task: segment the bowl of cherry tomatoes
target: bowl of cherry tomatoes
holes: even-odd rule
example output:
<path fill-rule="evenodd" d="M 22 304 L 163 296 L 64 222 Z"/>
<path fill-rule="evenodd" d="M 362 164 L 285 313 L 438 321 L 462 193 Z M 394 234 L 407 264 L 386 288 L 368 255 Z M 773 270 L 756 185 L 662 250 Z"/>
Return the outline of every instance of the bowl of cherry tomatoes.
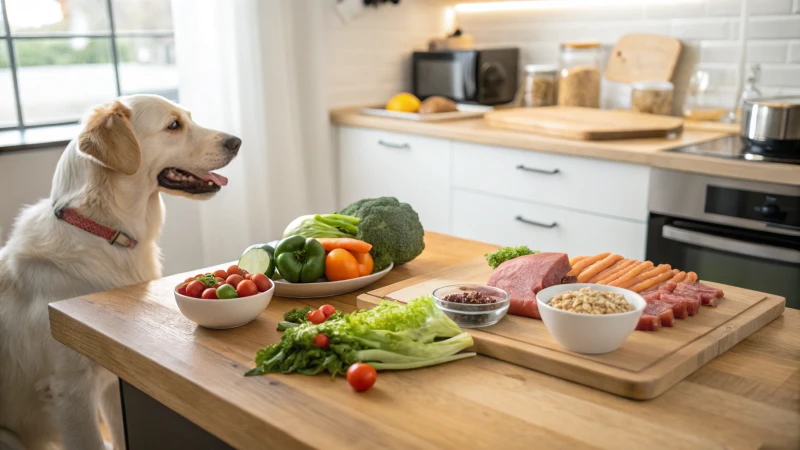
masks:
<path fill-rule="evenodd" d="M 272 299 L 275 287 L 273 282 L 264 274 L 250 274 L 233 264 L 226 270 L 221 269 L 211 273 L 201 274 L 186 279 L 174 289 L 174 295 L 181 313 L 190 320 L 203 327 L 215 329 L 227 329 L 242 326 L 252 321 L 264 311 Z"/>

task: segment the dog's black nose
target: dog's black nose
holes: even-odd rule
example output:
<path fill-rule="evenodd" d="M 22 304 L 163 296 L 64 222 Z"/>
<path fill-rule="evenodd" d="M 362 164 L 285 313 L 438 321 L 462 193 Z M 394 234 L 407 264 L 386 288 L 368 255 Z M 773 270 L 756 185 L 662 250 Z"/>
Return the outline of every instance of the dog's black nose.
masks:
<path fill-rule="evenodd" d="M 232 152 L 238 152 L 242 142 L 240 138 L 233 136 L 228 136 L 223 140 L 222 144 L 224 148 Z"/>

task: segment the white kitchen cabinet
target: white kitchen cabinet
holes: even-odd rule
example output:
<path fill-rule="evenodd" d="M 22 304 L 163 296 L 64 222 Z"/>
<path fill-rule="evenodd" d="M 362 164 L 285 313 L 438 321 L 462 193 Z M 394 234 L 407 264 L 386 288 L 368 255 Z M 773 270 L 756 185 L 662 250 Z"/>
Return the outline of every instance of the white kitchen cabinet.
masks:
<path fill-rule="evenodd" d="M 424 229 L 444 233 L 450 233 L 451 141 L 420 136 L 371 129 L 340 127 L 338 131 L 339 175 L 339 206 L 343 207 L 358 199 L 385 196 L 393 196 L 411 205 L 418 213 Z"/>
<path fill-rule="evenodd" d="M 596 215 L 548 205 L 511 199 L 463 189 L 455 188 L 453 192 L 453 232 L 455 236 L 506 246 L 527 245 L 531 248 L 545 251 L 566 252 L 571 256 L 592 255 L 608 251 L 644 261 L 647 226 L 641 222 Z"/>
<path fill-rule="evenodd" d="M 648 166 L 611 161 L 460 142 L 454 142 L 453 147 L 453 186 L 522 200 L 531 201 L 605 215 L 642 221 L 648 220 L 647 200 L 650 170 Z"/>

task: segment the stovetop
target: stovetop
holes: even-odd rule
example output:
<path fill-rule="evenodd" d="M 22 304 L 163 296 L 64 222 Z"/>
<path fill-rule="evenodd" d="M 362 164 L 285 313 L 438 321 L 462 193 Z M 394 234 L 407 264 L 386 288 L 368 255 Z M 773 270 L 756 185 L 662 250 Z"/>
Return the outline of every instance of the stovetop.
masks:
<path fill-rule="evenodd" d="M 740 136 L 731 135 L 725 137 L 684 147 L 667 150 L 673 152 L 693 154 L 720 158 L 761 162 L 793 164 L 800 164 L 800 153 L 792 153 L 788 155 L 784 155 L 776 156 L 770 152 L 755 152 L 744 142 Z"/>

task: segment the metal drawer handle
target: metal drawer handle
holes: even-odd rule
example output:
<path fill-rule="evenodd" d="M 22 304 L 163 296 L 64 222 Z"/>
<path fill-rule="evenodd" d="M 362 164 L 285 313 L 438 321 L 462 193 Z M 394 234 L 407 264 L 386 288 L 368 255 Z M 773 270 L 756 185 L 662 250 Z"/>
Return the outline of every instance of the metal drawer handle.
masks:
<path fill-rule="evenodd" d="M 560 173 L 560 169 L 557 168 L 550 170 L 528 167 L 522 164 L 516 165 L 516 169 L 525 171 L 529 172 L 533 172 L 543 174 L 552 175 Z"/>
<path fill-rule="evenodd" d="M 669 240 L 717 250 L 729 253 L 737 254 L 745 256 L 754 256 L 770 260 L 796 264 L 800 263 L 800 252 L 792 249 L 788 249 L 762 244 L 746 242 L 724 237 L 683 229 L 668 225 L 662 226 L 662 237 Z"/>
<path fill-rule="evenodd" d="M 379 145 L 390 148 L 397 149 L 402 149 L 406 150 L 410 149 L 410 145 L 408 143 L 404 143 L 400 144 L 388 142 L 383 140 L 378 140 Z"/>
<path fill-rule="evenodd" d="M 557 222 L 553 222 L 549 224 L 547 224 L 539 222 L 526 219 L 519 215 L 515 217 L 515 221 L 516 220 L 523 223 L 540 227 L 547 228 L 553 228 L 557 226 Z"/>

